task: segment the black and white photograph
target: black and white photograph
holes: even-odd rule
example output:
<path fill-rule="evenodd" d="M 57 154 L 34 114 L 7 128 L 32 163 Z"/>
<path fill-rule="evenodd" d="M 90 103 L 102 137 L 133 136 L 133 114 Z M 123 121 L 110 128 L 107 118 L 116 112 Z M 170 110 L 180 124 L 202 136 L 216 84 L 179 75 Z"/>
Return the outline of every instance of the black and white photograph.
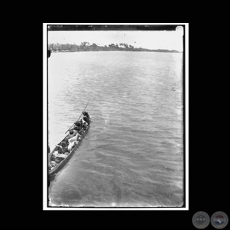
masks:
<path fill-rule="evenodd" d="M 113 210 L 127 210 L 131 209 L 152 210 L 188 210 L 188 77 L 188 23 L 43 23 L 43 200 L 43 209 L 48 210 L 88 210 L 92 209 Z"/>

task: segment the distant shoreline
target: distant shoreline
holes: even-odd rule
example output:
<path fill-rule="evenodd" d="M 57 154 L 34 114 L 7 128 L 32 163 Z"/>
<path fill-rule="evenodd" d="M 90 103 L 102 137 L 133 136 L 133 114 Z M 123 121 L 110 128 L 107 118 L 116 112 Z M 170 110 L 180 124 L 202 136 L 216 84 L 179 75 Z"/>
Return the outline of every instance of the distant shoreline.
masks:
<path fill-rule="evenodd" d="M 113 44 L 113 43 L 107 46 L 99 46 L 94 43 L 90 45 L 88 42 L 84 42 L 79 45 L 73 44 L 49 44 L 48 47 L 49 50 L 54 53 L 63 52 L 80 52 L 99 51 L 124 51 L 143 52 L 156 52 L 175 53 L 183 53 L 183 51 L 172 50 L 164 49 L 148 49 L 139 47 L 135 47 L 131 45 L 125 44 L 127 43 Z"/>
<path fill-rule="evenodd" d="M 123 52 L 127 51 L 136 52 L 154 52 L 169 53 L 184 53 L 181 51 L 169 51 L 171 50 L 166 51 L 150 50 L 80 50 L 76 51 L 68 50 L 51 50 L 52 53 L 60 53 L 67 52 L 65 53 L 70 52 L 90 52 L 105 51 L 105 52 L 109 51 L 107 52 L 112 51 L 119 51 Z"/>

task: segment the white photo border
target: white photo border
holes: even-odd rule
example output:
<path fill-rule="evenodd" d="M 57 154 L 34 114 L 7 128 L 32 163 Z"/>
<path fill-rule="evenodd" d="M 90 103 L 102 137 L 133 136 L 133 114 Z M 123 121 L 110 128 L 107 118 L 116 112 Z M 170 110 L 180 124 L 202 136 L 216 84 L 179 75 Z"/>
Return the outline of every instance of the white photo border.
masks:
<path fill-rule="evenodd" d="M 144 211 L 150 210 L 163 211 L 167 210 L 178 211 L 189 211 L 189 70 L 188 72 L 189 66 L 188 54 L 189 52 L 189 42 L 188 38 L 189 34 L 189 23 L 43 23 L 43 210 L 146 210 Z M 185 171 L 185 183 L 184 187 L 185 191 L 185 197 L 184 201 L 185 203 L 185 207 L 174 207 L 170 208 L 166 207 L 151 208 L 147 207 L 139 208 L 122 208 L 118 207 L 110 208 L 95 208 L 88 207 L 90 208 L 81 207 L 77 208 L 67 207 L 48 207 L 48 179 L 47 154 L 48 132 L 48 124 L 47 120 L 48 114 L 47 115 L 48 109 L 47 110 L 48 105 L 47 101 L 48 95 L 48 88 L 47 84 L 48 78 L 48 60 L 47 56 L 48 38 L 48 25 L 179 25 L 177 26 L 184 25 L 185 30 L 184 33 L 185 38 L 184 41 L 184 68 L 185 68 L 184 72 L 185 76 L 182 78 L 185 80 L 184 85 L 185 100 L 184 103 L 185 108 L 184 112 L 185 126 L 185 134 L 184 132 L 185 144 L 184 148 L 185 152 L 184 155 L 185 159 L 184 163 L 185 168 L 184 173 Z"/>

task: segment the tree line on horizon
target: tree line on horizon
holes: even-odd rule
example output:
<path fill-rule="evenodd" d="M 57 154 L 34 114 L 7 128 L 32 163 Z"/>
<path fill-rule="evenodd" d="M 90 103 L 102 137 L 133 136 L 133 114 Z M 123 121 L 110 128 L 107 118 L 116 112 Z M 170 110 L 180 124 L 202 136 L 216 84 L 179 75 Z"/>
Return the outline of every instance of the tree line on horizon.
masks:
<path fill-rule="evenodd" d="M 144 48 L 138 47 L 138 48 L 131 45 L 125 43 L 121 43 L 117 44 L 112 43 L 108 45 L 100 46 L 95 43 L 90 44 L 89 42 L 81 42 L 81 44 L 80 45 L 74 44 L 68 44 L 70 43 L 64 44 L 55 43 L 48 44 L 48 50 L 51 50 L 51 52 L 68 52 L 87 51 L 114 51 L 118 50 L 125 51 L 148 51 L 167 52 L 178 52 L 180 51 L 163 49 L 152 50 Z"/>

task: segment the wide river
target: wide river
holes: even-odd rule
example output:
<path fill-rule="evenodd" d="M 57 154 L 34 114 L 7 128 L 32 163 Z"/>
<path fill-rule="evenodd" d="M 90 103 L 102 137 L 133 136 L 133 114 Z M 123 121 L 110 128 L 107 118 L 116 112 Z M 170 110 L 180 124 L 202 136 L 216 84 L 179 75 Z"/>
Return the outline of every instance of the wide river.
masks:
<path fill-rule="evenodd" d="M 184 204 L 184 190 L 183 111 L 183 63 L 182 53 L 139 52 L 121 51 L 99 51 L 97 52 L 84 52 L 52 53 L 48 61 L 48 139 L 51 150 L 64 138 L 66 130 L 77 120 L 86 104 L 89 102 L 87 110 L 92 119 L 90 129 L 82 143 L 65 166 L 52 181 L 48 190 L 49 196 L 49 202 L 50 206 L 92 207 L 178 207 Z"/>

